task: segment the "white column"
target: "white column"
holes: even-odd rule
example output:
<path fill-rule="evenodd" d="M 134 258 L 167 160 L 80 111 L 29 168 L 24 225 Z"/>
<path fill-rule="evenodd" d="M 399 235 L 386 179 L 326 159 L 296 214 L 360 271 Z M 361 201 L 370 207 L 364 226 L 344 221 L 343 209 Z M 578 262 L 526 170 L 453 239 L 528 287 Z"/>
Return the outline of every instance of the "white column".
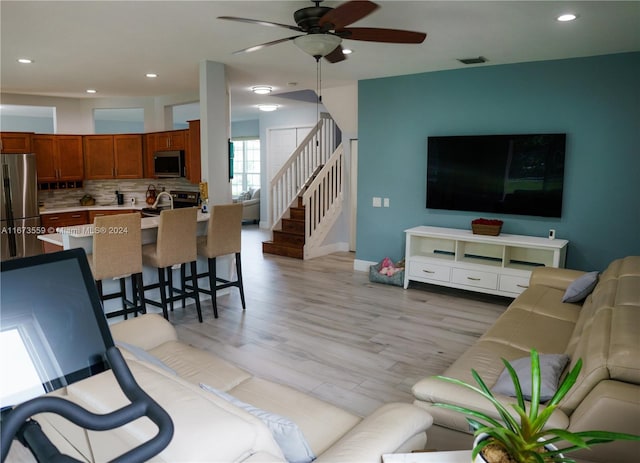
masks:
<path fill-rule="evenodd" d="M 209 205 L 230 203 L 232 201 L 231 186 L 228 175 L 229 168 L 228 147 L 228 140 L 230 136 L 230 126 L 229 93 L 226 77 L 225 64 L 209 61 L 200 61 L 200 100 L 202 181 L 208 182 L 209 198 Z"/>

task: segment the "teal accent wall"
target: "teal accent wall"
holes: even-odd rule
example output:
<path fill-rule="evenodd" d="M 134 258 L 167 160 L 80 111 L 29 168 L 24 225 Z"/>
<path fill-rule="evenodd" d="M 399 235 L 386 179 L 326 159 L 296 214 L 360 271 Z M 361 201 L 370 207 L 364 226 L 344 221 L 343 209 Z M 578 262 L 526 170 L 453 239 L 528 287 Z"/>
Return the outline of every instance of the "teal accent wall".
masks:
<path fill-rule="evenodd" d="M 503 232 L 546 237 L 550 228 L 556 229 L 557 237 L 569 240 L 567 267 L 585 270 L 602 270 L 615 258 L 640 254 L 640 84 L 640 52 L 593 57 L 480 67 L 359 81 L 359 139 L 357 245 L 356 258 L 365 261 L 378 261 L 387 255 L 397 260 L 404 255 L 404 230 L 417 225 L 427 225 L 469 229 L 471 220 L 481 216 L 504 220 Z M 567 133 L 567 143 L 562 217 L 557 219 L 535 217 L 426 209 L 426 141 L 428 136 L 445 135 L 536 133 L 542 132 Z M 390 199 L 390 208 L 372 208 L 373 196 Z"/>

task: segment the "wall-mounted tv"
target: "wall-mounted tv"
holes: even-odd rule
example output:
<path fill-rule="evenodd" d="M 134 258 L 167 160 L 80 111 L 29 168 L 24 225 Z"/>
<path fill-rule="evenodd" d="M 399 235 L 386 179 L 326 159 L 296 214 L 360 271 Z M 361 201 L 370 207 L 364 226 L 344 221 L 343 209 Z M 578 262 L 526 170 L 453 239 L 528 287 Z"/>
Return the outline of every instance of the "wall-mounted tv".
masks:
<path fill-rule="evenodd" d="M 515 135 L 442 136 L 429 136 L 427 144 L 427 181 L 426 208 L 438 209 L 550 217 L 560 217 L 562 210 L 563 184 L 566 134 L 519 134 Z"/>

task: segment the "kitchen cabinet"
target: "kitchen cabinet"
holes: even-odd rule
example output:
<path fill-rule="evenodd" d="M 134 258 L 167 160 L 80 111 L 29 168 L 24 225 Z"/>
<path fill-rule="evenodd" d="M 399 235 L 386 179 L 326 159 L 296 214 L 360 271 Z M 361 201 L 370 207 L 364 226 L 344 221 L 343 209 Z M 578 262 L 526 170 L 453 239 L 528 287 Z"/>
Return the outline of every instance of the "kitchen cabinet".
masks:
<path fill-rule="evenodd" d="M 188 122 L 189 124 L 187 149 L 185 151 L 185 177 L 192 183 L 198 184 L 201 180 L 201 152 L 200 129 L 200 120 L 193 120 Z"/>
<path fill-rule="evenodd" d="M 4 154 L 13 154 L 28 153 L 32 152 L 31 143 L 31 139 L 32 133 L 22 132 L 0 132 L 0 152 Z"/>
<path fill-rule="evenodd" d="M 143 148 L 141 135 L 128 135 L 114 135 L 114 148 L 115 178 L 126 178 L 130 179 L 143 178 Z"/>
<path fill-rule="evenodd" d="M 38 183 L 48 182 L 69 181 L 82 180 L 84 175 L 84 168 L 82 144 L 82 136 L 78 135 L 33 135 L 31 138 L 31 147 L 36 156 L 38 179 Z"/>
<path fill-rule="evenodd" d="M 51 233 L 55 233 L 55 227 L 63 227 L 77 225 L 83 225 L 89 223 L 88 211 L 75 211 L 73 212 L 69 212 L 46 214 L 41 215 L 41 223 L 47 234 Z"/>
<path fill-rule="evenodd" d="M 188 130 L 175 130 L 173 131 L 159 132 L 155 134 L 155 139 L 156 151 L 177 150 L 185 150 L 186 141 L 187 135 Z"/>
<path fill-rule="evenodd" d="M 108 179 L 121 178 L 134 179 L 143 177 L 142 140 L 142 135 L 133 134 L 129 135 L 90 135 L 84 136 L 84 149 L 85 179 Z"/>
<path fill-rule="evenodd" d="M 156 133 L 144 134 L 144 178 L 154 178 L 154 154 L 156 150 Z"/>

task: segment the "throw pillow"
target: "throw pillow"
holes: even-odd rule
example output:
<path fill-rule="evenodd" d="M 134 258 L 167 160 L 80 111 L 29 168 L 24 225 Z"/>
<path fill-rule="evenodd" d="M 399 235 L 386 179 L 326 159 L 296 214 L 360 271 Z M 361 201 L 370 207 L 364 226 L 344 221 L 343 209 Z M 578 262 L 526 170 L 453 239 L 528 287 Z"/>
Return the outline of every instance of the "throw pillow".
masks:
<path fill-rule="evenodd" d="M 239 408 L 240 408 L 257 417 L 266 424 L 272 433 L 275 440 L 280 447 L 286 459 L 290 463 L 309 463 L 316 458 L 307 441 L 296 423 L 280 415 L 263 410 L 241 401 L 229 394 L 205 384 L 201 383 L 200 387 L 209 392 L 213 393 Z"/>
<path fill-rule="evenodd" d="M 599 272 L 596 271 L 587 273 L 573 281 L 567 288 L 561 302 L 579 302 L 585 299 L 594 289 L 598 281 Z"/>
<path fill-rule="evenodd" d="M 551 399 L 557 390 L 560 377 L 570 358 L 565 354 L 540 354 L 539 359 L 541 375 L 540 402 L 545 402 Z M 516 373 L 525 399 L 531 400 L 531 390 L 532 386 L 531 375 L 531 358 L 528 356 L 510 362 Z M 508 371 L 505 367 L 491 391 L 513 397 L 516 395 L 514 386 Z"/>

